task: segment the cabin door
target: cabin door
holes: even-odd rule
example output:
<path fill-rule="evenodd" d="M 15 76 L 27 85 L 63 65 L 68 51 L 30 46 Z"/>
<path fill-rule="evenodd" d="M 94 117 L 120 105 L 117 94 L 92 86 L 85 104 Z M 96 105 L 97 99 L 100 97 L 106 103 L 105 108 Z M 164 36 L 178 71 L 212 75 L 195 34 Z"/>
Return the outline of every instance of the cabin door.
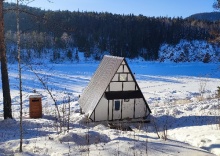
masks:
<path fill-rule="evenodd" d="M 117 119 L 121 119 L 121 114 L 122 100 L 112 100 L 113 104 L 112 102 L 113 110 L 113 114 L 112 112 L 113 118 L 113 120 Z"/>

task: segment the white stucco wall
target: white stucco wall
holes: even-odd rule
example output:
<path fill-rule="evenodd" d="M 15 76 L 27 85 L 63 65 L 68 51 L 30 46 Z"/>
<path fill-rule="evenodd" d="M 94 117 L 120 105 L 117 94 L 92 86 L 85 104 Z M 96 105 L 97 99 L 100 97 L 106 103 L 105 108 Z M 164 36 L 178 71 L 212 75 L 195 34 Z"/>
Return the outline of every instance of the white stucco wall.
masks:
<path fill-rule="evenodd" d="M 127 67 L 128 66 L 124 66 L 124 72 L 129 72 L 129 71 Z"/>
<path fill-rule="evenodd" d="M 128 81 L 134 81 L 131 75 L 132 74 L 128 74 Z"/>
<path fill-rule="evenodd" d="M 111 82 L 110 85 L 110 91 L 122 91 L 122 82 Z"/>
<path fill-rule="evenodd" d="M 109 100 L 109 120 L 112 120 L 112 109 L 113 105 L 111 104 L 113 104 L 113 100 Z"/>
<path fill-rule="evenodd" d="M 144 102 L 143 98 L 138 98 L 140 99 L 136 99 L 135 110 L 135 118 L 144 117 L 146 116 L 146 106 Z"/>
<path fill-rule="evenodd" d="M 117 72 L 123 72 L 123 65 L 120 65 L 120 66 Z"/>
<path fill-rule="evenodd" d="M 113 81 L 118 81 L 119 74 L 115 74 L 115 75 L 112 80 Z"/>
<path fill-rule="evenodd" d="M 122 108 L 122 117 L 123 119 L 128 118 L 133 118 L 134 110 L 134 99 L 129 99 L 129 102 L 127 102 L 123 101 Z"/>
<path fill-rule="evenodd" d="M 135 89 L 135 83 L 133 82 L 124 82 L 123 85 L 123 91 L 134 91 Z"/>

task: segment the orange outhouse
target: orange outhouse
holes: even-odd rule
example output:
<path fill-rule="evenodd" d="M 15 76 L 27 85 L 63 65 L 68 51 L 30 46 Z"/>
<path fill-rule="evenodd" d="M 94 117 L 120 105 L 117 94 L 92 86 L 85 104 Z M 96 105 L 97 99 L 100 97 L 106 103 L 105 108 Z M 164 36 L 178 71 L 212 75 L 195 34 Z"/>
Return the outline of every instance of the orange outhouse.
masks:
<path fill-rule="evenodd" d="M 29 108 L 29 112 L 30 118 L 41 118 L 42 116 L 42 96 L 38 94 L 34 93 L 36 94 L 31 94 L 29 97 L 29 104 L 30 104 Z"/>

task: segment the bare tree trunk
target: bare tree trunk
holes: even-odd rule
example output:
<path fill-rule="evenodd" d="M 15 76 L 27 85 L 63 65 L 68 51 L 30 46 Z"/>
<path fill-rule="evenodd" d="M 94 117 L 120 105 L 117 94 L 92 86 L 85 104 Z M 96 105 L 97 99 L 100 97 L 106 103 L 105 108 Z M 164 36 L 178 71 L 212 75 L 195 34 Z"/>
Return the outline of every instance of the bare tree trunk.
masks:
<path fill-rule="evenodd" d="M 2 85 L 3 96 L 4 114 L 4 119 L 11 118 L 12 118 L 11 101 L 10 90 L 9 83 L 8 72 L 7 65 L 6 52 L 4 36 L 4 26 L 3 9 L 3 1 L 5 0 L 0 0 L 0 47 L 1 67 Z"/>
<path fill-rule="evenodd" d="M 22 92 L 22 79 L 21 74 L 22 76 L 21 65 L 20 50 L 20 30 L 19 25 L 20 27 L 19 11 L 19 0 L 17 0 L 17 5 L 16 16 L 17 32 L 17 45 L 18 61 L 18 68 L 19 74 L 18 72 L 19 76 L 19 87 L 20 103 L 20 147 L 19 151 L 22 152 L 23 150 L 22 151 L 23 135 L 23 128 L 22 121 L 23 109 L 22 111 L 23 107 Z"/>

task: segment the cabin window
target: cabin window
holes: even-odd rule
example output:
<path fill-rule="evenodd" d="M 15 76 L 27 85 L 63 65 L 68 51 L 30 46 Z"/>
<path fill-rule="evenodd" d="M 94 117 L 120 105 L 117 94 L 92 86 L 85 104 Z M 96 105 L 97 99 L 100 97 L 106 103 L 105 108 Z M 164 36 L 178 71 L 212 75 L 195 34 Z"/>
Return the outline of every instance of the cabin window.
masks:
<path fill-rule="evenodd" d="M 127 74 L 120 74 L 120 81 L 127 81 Z"/>
<path fill-rule="evenodd" d="M 124 99 L 124 102 L 129 102 L 129 99 Z"/>
<path fill-rule="evenodd" d="M 116 111 L 120 110 L 120 101 L 115 101 L 115 109 Z"/>

